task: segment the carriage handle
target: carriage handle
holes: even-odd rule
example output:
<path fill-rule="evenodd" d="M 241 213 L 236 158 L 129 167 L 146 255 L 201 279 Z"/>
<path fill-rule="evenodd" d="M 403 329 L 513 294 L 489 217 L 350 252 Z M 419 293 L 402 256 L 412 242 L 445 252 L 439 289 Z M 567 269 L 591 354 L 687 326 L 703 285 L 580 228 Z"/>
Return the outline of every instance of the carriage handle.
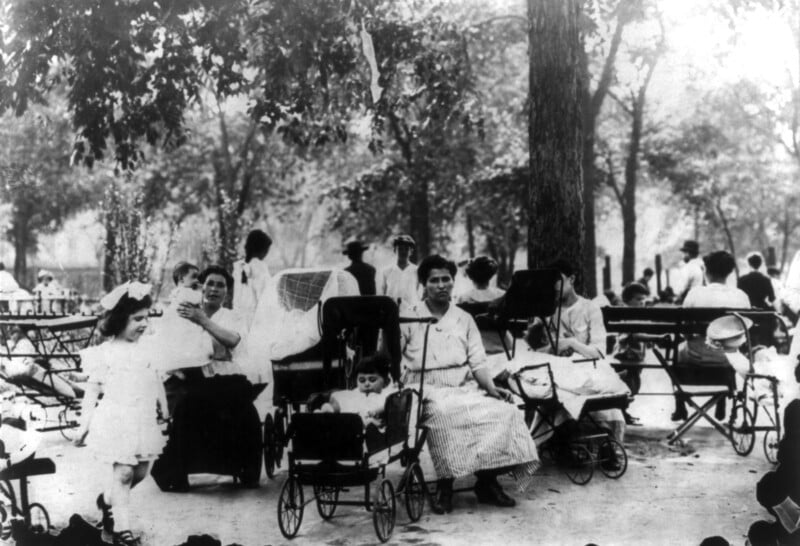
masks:
<path fill-rule="evenodd" d="M 424 384 L 424 378 L 427 355 L 428 340 L 430 327 L 438 322 L 439 319 L 432 317 L 399 317 L 399 323 L 426 323 L 423 344 L 423 350 L 420 374 L 420 383 L 418 395 L 419 399 L 417 410 L 417 423 L 415 435 L 415 446 L 419 440 L 419 425 L 422 411 L 422 407 Z"/>

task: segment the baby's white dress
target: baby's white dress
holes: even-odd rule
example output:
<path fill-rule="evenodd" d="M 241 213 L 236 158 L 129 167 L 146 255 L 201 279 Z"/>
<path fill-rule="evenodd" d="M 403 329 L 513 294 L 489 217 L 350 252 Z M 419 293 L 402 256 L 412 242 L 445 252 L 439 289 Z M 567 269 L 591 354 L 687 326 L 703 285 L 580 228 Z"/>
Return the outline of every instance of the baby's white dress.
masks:
<path fill-rule="evenodd" d="M 157 371 L 151 364 L 147 352 L 137 343 L 112 341 L 81 351 L 82 366 L 89 375 L 89 381 L 99 383 L 103 396 L 94 412 L 89 428 L 87 443 L 99 459 L 107 462 L 134 465 L 144 461 L 157 459 L 167 441 L 157 421 L 157 405 L 159 400 L 164 400 L 163 387 Z"/>

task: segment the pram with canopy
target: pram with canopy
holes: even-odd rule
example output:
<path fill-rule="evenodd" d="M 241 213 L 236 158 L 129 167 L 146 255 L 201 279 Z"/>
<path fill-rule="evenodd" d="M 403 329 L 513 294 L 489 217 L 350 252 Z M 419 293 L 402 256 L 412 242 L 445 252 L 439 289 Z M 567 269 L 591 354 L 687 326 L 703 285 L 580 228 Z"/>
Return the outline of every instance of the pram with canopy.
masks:
<path fill-rule="evenodd" d="M 385 432 L 381 433 L 374 425 L 365 426 L 360 415 L 345 413 L 296 413 L 292 415 L 287 437 L 290 443 L 288 476 L 282 488 L 277 507 L 279 526 L 284 537 L 293 538 L 299 530 L 306 505 L 314 499 L 321 518 L 327 520 L 332 517 L 338 505 L 362 506 L 371 511 L 375 532 L 382 542 L 389 540 L 395 525 L 397 496 L 403 496 L 407 513 L 412 522 L 421 518 L 428 492 L 419 462 L 419 453 L 425 441 L 427 431 L 421 427 L 411 436 L 409 428 L 414 395 L 422 399 L 424 380 L 420 381 L 419 392 L 405 387 L 387 397 L 384 408 Z M 337 298 L 327 301 L 323 313 L 323 323 L 329 326 L 324 331 L 330 335 L 345 323 L 369 324 L 364 318 L 384 314 L 391 329 L 383 335 L 392 337 L 392 327 L 399 327 L 396 305 L 389 298 L 379 297 Z M 396 486 L 386 475 L 386 466 L 398 460 L 405 469 Z M 363 500 L 340 500 L 340 493 L 363 487 Z M 303 486 L 312 486 L 313 498 L 306 501 Z M 390 350 L 399 350 L 399 330 L 396 349 L 390 339 L 387 344 Z M 417 403 L 417 423 L 420 422 L 422 403 Z M 341 335 L 328 339 L 345 341 Z M 393 376 L 399 370 L 394 365 Z M 427 329 L 424 341 L 427 347 Z M 373 482 L 377 484 L 370 493 Z"/>

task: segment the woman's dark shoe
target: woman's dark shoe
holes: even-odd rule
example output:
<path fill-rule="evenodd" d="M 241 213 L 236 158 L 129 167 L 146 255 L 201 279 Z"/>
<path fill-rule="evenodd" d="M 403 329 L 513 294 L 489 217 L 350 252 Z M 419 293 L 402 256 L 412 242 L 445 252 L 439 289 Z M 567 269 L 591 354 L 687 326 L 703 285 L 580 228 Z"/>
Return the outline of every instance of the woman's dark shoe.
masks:
<path fill-rule="evenodd" d="M 102 516 L 101 519 L 102 527 L 108 534 L 113 533 L 114 527 L 114 520 L 111 506 L 105 502 L 104 496 L 102 493 L 97 497 L 96 504 L 101 511 Z"/>
<path fill-rule="evenodd" d="M 452 512 L 453 480 L 449 479 L 437 481 L 437 491 L 435 496 L 431 501 L 431 508 L 434 513 L 439 514 L 443 514 Z"/>
<path fill-rule="evenodd" d="M 489 480 L 481 480 L 479 479 L 475 486 L 475 492 L 479 503 L 495 505 L 501 507 L 515 507 L 516 501 L 505 493 L 495 479 Z"/>

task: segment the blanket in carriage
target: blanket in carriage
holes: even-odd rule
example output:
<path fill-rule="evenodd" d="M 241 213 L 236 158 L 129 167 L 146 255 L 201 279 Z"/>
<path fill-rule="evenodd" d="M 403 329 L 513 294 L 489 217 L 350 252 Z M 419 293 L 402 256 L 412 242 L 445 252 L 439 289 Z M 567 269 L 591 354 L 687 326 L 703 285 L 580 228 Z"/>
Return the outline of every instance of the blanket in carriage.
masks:
<path fill-rule="evenodd" d="M 508 361 L 504 353 L 490 356 L 491 368 L 495 373 L 505 370 L 513 375 L 519 372 L 520 382 L 510 381 L 510 387 L 516 394 L 524 399 L 542 399 L 553 398 L 554 391 L 568 415 L 576 419 L 580 416 L 586 402 L 592 398 L 609 396 L 630 395 L 630 390 L 614 370 L 608 360 L 574 361 L 572 359 L 534 351 L 528 347 L 519 347 L 514 358 Z M 549 362 L 555 386 L 552 385 L 546 368 L 519 371 L 525 367 Z"/>

